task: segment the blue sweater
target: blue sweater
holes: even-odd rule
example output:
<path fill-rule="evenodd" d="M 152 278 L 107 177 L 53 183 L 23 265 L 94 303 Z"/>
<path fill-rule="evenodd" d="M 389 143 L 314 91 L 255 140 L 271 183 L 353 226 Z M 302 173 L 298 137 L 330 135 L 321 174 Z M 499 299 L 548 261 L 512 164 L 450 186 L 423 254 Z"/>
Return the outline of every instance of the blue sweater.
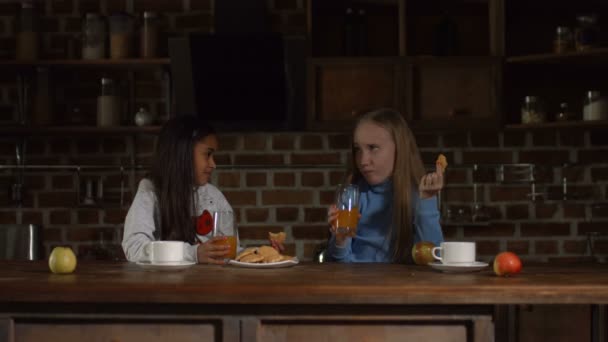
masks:
<path fill-rule="evenodd" d="M 357 228 L 357 232 L 355 238 L 348 238 L 342 248 L 335 245 L 335 235 L 330 239 L 326 253 L 327 260 L 349 263 L 364 262 L 392 262 L 392 257 L 389 253 L 390 243 L 389 228 L 392 223 L 392 210 L 393 190 L 392 181 L 388 180 L 381 184 L 373 186 L 368 185 L 365 181 L 359 182 L 360 192 L 360 199 L 359 208 L 361 215 Z M 414 238 L 412 242 L 429 241 L 438 246 L 443 240 L 443 235 L 439 221 L 440 217 L 436 197 L 420 200 L 417 191 L 413 191 L 412 211 L 414 215 Z"/>

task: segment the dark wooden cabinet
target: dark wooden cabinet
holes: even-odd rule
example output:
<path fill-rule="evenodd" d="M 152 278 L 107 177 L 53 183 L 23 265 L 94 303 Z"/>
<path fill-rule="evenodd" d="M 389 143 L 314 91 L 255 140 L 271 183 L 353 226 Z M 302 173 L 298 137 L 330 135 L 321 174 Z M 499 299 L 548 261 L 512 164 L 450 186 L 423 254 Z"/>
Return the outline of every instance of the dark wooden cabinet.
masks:
<path fill-rule="evenodd" d="M 437 0 L 379 0 L 333 1 L 311 0 L 308 7 L 308 30 L 310 42 L 308 93 L 308 128 L 316 130 L 350 130 L 354 114 L 381 107 L 391 107 L 401 111 L 411 124 L 420 128 L 455 127 L 469 127 L 471 123 L 493 124 L 500 123 L 501 60 L 492 56 L 502 56 L 502 0 L 484 0 L 480 1 L 462 0 L 453 1 Z"/>
<path fill-rule="evenodd" d="M 340 58 L 338 59 L 318 59 L 310 62 L 309 71 L 309 84 L 310 102 L 309 121 L 311 129 L 349 130 L 355 114 L 371 109 L 382 107 L 391 107 L 400 110 L 404 109 L 402 87 L 404 67 L 403 63 L 397 58 L 390 59 L 384 58 L 370 59 L 352 59 Z"/>

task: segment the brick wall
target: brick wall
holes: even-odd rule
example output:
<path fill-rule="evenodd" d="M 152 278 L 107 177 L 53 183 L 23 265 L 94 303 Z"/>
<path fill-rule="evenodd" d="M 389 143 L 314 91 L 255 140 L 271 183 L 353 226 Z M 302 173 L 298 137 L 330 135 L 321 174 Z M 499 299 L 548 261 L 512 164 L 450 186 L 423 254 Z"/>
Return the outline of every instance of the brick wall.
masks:
<path fill-rule="evenodd" d="M 608 140 L 601 130 L 540 130 L 536 131 L 464 132 L 417 135 L 424 160 L 431 165 L 439 152 L 446 153 L 450 163 L 441 202 L 445 236 L 451 240 L 473 240 L 478 242 L 481 259 L 489 261 L 497 251 L 511 249 L 527 260 L 579 259 L 588 257 L 587 236 L 591 231 L 603 234 L 594 239 L 596 255 L 603 261 L 608 253 L 608 163 Z M 153 135 L 101 136 L 84 135 L 35 137 L 27 138 L 26 164 L 37 166 L 73 165 L 82 168 L 27 170 L 24 177 L 25 193 L 23 207 L 16 208 L 10 198 L 17 174 L 14 170 L 0 170 L 0 224 L 33 223 L 43 224 L 46 249 L 59 244 L 71 244 L 82 258 L 121 258 L 119 243 L 122 223 L 137 184 L 145 172 L 132 166 L 149 164 L 154 142 Z M 220 167 L 213 180 L 225 193 L 239 215 L 240 234 L 245 245 L 264 243 L 267 231 L 285 230 L 288 235 L 288 252 L 309 260 L 315 247 L 327 237 L 325 211 L 333 196 L 333 188 L 341 181 L 348 156 L 349 136 L 338 133 L 284 133 L 227 133 L 221 137 Z M 170 36 L 193 31 L 210 32 L 213 28 L 213 0 L 48 0 L 40 2 L 41 24 L 44 29 L 43 54 L 44 58 L 66 58 L 70 41 L 78 45 L 77 35 L 81 29 L 81 15 L 89 10 L 106 14 L 120 9 L 139 14 L 145 9 L 160 11 L 164 36 Z M 98 93 L 98 80 L 105 71 L 68 70 L 51 74 L 54 87 L 53 121 L 59 124 L 94 122 L 94 100 Z M 134 73 L 135 107 L 144 106 L 163 118 L 167 117 L 159 69 Z M 274 30 L 289 35 L 305 35 L 305 0 L 269 0 Z M 10 59 L 15 54 L 14 25 L 17 2 L 0 2 L 0 59 Z M 12 69 L 0 71 L 0 121 L 14 121 L 17 99 L 16 74 Z M 500 177 L 500 164 L 533 163 L 536 191 L 542 194 L 532 202 L 530 183 L 510 183 L 509 169 L 505 170 L 505 182 Z M 104 197 L 92 207 L 82 204 L 87 180 L 103 181 Z M 0 164 L 15 164 L 15 138 L 0 136 Z M 474 213 L 486 215 L 490 222 L 470 222 Z M 567 178 L 568 196 L 563 200 L 563 178 Z M 472 202 L 476 197 L 480 208 L 476 213 Z M 130 116 L 125 114 L 124 121 L 129 122 Z"/>
<path fill-rule="evenodd" d="M 513 250 L 527 260 L 548 261 L 556 259 L 587 260 L 590 254 L 587 244 L 588 232 L 604 234 L 594 239 L 596 256 L 603 261 L 608 253 L 608 163 L 608 141 L 602 131 L 544 131 L 468 132 L 418 135 L 424 160 L 431 165 L 439 152 L 446 154 L 450 163 L 446 176 L 447 184 L 442 196 L 443 229 L 448 240 L 477 240 L 481 260 L 490 260 L 499 250 Z M 23 208 L 15 209 L 9 198 L 9 189 L 15 178 L 14 171 L 4 171 L 0 177 L 0 223 L 36 223 L 44 225 L 45 245 L 71 244 L 82 257 L 99 258 L 107 257 L 107 250 L 120 256 L 121 226 L 138 181 L 144 174 L 143 170 L 129 171 L 129 165 L 147 165 L 152 154 L 154 137 L 149 134 L 130 137 L 42 137 L 29 139 L 27 147 L 29 165 L 59 164 L 84 166 L 81 171 L 28 170 L 25 179 L 26 196 Z M 286 230 L 288 251 L 305 260 L 310 259 L 316 246 L 325 240 L 328 233 L 325 221 L 326 207 L 332 202 L 334 186 L 342 180 L 349 155 L 349 135 L 340 133 L 281 132 L 277 133 L 226 133 L 221 136 L 218 161 L 221 165 L 212 180 L 226 195 L 238 215 L 240 235 L 245 245 L 265 243 L 268 231 Z M 531 163 L 535 165 L 536 192 L 541 193 L 533 202 L 528 194 L 532 191 L 530 183 L 509 183 L 508 169 L 502 182 L 498 171 L 503 163 Z M 86 207 L 81 204 L 86 179 L 103 180 L 104 200 L 96 206 Z M 490 222 L 470 222 L 473 211 L 473 184 L 477 184 L 477 200 Z M 6 164 L 14 163 L 14 143 L 4 138 L 0 150 L 0 160 Z M 567 200 L 562 199 L 562 182 L 567 177 Z M 109 169 L 86 170 L 93 165 L 115 165 Z M 121 182 L 124 184 L 124 204 L 120 205 Z M 125 172 L 121 174 L 120 165 L 126 166 Z"/>

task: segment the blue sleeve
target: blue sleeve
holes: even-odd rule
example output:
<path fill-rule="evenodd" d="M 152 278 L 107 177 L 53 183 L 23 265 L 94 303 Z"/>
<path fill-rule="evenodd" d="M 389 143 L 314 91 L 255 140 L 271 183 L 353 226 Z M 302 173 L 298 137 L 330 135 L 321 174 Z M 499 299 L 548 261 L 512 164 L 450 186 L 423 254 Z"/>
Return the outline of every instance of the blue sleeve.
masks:
<path fill-rule="evenodd" d="M 335 240 L 335 236 L 332 236 L 329 241 L 327 249 L 325 255 L 327 261 L 332 261 L 337 262 L 348 263 L 352 262 L 352 238 L 347 238 L 344 246 L 340 247 L 336 246 Z"/>
<path fill-rule="evenodd" d="M 419 199 L 416 193 L 415 200 L 414 227 L 415 231 L 414 236 L 414 243 L 422 241 L 429 241 L 433 243 L 437 246 L 444 240 L 440 223 L 440 216 L 437 204 L 437 198 L 433 197 L 426 199 Z"/>

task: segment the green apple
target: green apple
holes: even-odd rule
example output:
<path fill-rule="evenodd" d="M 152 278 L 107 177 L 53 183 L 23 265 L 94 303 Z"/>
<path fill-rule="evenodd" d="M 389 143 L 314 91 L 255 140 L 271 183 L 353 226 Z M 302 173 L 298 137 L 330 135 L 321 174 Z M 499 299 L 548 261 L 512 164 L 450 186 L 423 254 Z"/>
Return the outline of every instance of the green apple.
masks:
<path fill-rule="evenodd" d="M 49 260 L 49 267 L 52 272 L 56 274 L 66 274 L 71 273 L 75 270 L 77 263 L 77 259 L 74 253 L 70 247 L 62 247 L 58 246 L 53 249 L 50 255 Z"/>
<path fill-rule="evenodd" d="M 412 256 L 415 263 L 419 265 L 427 265 L 435 260 L 432 254 L 432 249 L 436 246 L 432 242 L 426 241 L 422 241 L 415 244 L 412 249 Z"/>

